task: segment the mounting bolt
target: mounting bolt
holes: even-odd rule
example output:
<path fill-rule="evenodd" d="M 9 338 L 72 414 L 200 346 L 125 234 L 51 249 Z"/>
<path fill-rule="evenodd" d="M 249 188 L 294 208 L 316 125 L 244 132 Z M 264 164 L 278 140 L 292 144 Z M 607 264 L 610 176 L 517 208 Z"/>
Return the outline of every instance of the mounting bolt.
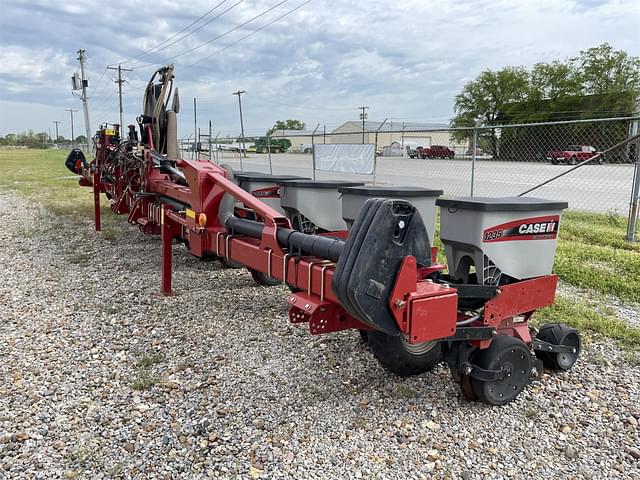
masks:
<path fill-rule="evenodd" d="M 395 304 L 396 307 L 400 309 L 401 309 L 405 308 L 406 304 L 406 302 L 400 299 L 398 299 Z"/>
<path fill-rule="evenodd" d="M 492 330 L 491 333 L 491 335 L 495 337 L 495 336 L 499 335 L 498 334 L 497 330 Z"/>
<path fill-rule="evenodd" d="M 465 375 L 469 375 L 471 374 L 473 369 L 471 369 L 473 368 L 469 365 L 465 367 L 464 372 Z"/>
<path fill-rule="evenodd" d="M 307 310 L 310 310 L 311 309 L 311 305 L 309 304 L 305 304 L 304 308 Z"/>
<path fill-rule="evenodd" d="M 297 302 L 296 301 L 296 297 L 294 296 L 293 296 L 290 298 L 290 302 L 293 303 Z"/>

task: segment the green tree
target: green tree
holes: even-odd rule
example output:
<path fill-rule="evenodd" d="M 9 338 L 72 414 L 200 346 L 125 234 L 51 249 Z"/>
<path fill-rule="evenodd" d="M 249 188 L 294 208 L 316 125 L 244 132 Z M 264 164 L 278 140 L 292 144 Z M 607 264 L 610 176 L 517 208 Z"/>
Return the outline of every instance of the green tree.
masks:
<path fill-rule="evenodd" d="M 607 43 L 580 52 L 580 56 L 571 60 L 578 70 L 585 94 L 608 94 L 613 93 L 636 92 L 640 91 L 640 58 L 631 56 L 624 51 L 615 49 Z"/>
<path fill-rule="evenodd" d="M 514 103 L 524 101 L 527 97 L 529 86 L 529 73 L 524 67 L 506 67 L 497 71 L 485 70 L 474 80 L 466 84 L 461 92 L 455 98 L 454 107 L 456 114 L 451 123 L 452 127 L 472 127 L 479 124 L 489 125 L 494 124 L 499 117 L 505 115 Z M 479 136 L 479 144 L 490 151 L 492 155 L 498 156 L 498 138 L 495 130 L 482 130 Z M 467 130 L 455 132 L 454 136 L 458 141 L 470 138 L 471 132 Z"/>
<path fill-rule="evenodd" d="M 80 135 L 76 137 L 74 141 L 76 143 L 82 144 L 87 142 L 87 139 L 85 135 Z"/>
<path fill-rule="evenodd" d="M 305 123 L 301 121 L 293 119 L 286 120 L 277 120 L 273 127 L 268 130 L 266 134 L 267 136 L 271 135 L 274 131 L 279 130 L 304 130 L 305 126 Z"/>
<path fill-rule="evenodd" d="M 571 96 L 580 95 L 581 91 L 581 81 L 577 70 L 574 64 L 570 62 L 565 62 L 555 61 L 551 63 L 539 63 L 535 64 L 530 73 L 530 83 L 528 95 L 531 101 L 549 100 L 554 101 L 566 96 Z"/>

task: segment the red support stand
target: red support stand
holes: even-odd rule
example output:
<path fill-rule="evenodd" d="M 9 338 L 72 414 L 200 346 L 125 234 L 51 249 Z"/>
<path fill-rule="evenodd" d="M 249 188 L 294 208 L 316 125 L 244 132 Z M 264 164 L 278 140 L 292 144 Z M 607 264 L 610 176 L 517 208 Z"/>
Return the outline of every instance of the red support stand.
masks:
<path fill-rule="evenodd" d="M 161 286 L 161 293 L 166 296 L 172 295 L 172 245 L 173 235 L 171 226 L 166 215 L 166 210 L 165 206 L 161 206 L 161 237 L 162 247 L 161 251 L 162 263 Z"/>
<path fill-rule="evenodd" d="M 100 190 L 99 175 L 96 173 L 94 173 L 93 185 L 94 205 L 94 212 L 95 230 L 100 232 L 101 228 L 100 195 Z"/>

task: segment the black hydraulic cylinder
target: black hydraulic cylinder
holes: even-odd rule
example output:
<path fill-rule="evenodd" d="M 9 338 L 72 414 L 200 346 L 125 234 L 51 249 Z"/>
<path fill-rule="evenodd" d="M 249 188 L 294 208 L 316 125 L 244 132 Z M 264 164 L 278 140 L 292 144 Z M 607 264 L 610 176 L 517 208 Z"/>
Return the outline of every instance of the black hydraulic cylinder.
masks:
<path fill-rule="evenodd" d="M 291 252 L 315 256 L 335 262 L 337 262 L 345 246 L 345 242 L 341 240 L 323 236 L 307 234 L 286 228 L 278 227 L 276 232 L 276 236 L 278 243 L 281 247 L 286 248 Z M 261 238 L 265 224 L 251 220 L 231 216 L 226 220 L 226 225 L 232 234 L 236 234 L 245 235 L 254 238 Z"/>

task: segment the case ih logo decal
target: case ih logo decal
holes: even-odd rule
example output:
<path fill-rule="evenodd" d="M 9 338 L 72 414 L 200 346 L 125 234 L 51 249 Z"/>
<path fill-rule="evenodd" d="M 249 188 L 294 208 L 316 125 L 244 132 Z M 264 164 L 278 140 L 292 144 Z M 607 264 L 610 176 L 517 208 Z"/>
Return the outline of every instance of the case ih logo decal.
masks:
<path fill-rule="evenodd" d="M 497 242 L 519 240 L 532 240 L 555 239 L 557 235 L 558 231 L 560 216 L 558 215 L 529 218 L 513 221 L 485 229 L 483 233 L 483 243 Z"/>
<path fill-rule="evenodd" d="M 280 189 L 277 185 L 273 187 L 269 187 L 255 190 L 251 191 L 251 193 L 254 197 L 261 198 L 280 198 Z"/>

